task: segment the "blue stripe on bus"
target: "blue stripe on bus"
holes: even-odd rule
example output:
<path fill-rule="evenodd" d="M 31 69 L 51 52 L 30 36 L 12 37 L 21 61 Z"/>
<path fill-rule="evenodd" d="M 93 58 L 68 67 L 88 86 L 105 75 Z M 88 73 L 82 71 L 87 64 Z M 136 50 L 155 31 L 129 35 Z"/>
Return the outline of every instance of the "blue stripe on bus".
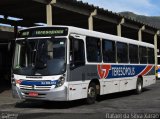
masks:
<path fill-rule="evenodd" d="M 56 85 L 58 81 L 59 80 L 49 81 L 50 80 L 43 81 L 45 80 L 41 81 L 31 81 L 23 80 L 21 83 L 21 85 L 27 85 L 34 86 L 32 85 L 41 86 L 47 86 Z"/>
<path fill-rule="evenodd" d="M 102 66 L 98 66 L 98 70 L 99 76 L 100 78 L 104 78 L 108 79 L 112 78 L 116 78 L 131 77 L 137 76 L 138 78 L 138 75 L 155 75 L 155 69 L 154 65 L 102 65 L 104 66 L 100 65 Z M 109 67 L 111 68 L 108 68 Z"/>

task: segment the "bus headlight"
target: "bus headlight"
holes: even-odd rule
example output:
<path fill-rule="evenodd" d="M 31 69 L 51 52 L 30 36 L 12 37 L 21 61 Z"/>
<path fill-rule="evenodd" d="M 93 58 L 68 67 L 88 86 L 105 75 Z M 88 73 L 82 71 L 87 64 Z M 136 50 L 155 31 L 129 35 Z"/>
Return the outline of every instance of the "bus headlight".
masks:
<path fill-rule="evenodd" d="M 13 78 L 12 79 L 11 81 L 12 85 L 16 86 L 17 83 L 18 85 L 21 84 L 22 80 L 17 80 Z"/>
<path fill-rule="evenodd" d="M 56 86 L 54 87 L 57 88 L 63 85 L 65 81 L 65 77 L 63 76 L 61 76 L 57 82 Z"/>

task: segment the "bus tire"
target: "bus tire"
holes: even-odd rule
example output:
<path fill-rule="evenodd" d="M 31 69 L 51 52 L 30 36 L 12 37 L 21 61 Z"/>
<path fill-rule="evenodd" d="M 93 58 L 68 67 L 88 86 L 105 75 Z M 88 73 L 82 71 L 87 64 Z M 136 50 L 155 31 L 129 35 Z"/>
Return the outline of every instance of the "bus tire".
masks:
<path fill-rule="evenodd" d="M 93 83 L 90 83 L 88 88 L 87 95 L 86 103 L 89 104 L 94 104 L 96 100 L 97 95 L 96 84 L 92 82 Z"/>
<path fill-rule="evenodd" d="M 138 78 L 137 80 L 136 89 L 136 91 L 135 89 L 136 94 L 141 94 L 142 93 L 143 85 L 142 79 Z"/>

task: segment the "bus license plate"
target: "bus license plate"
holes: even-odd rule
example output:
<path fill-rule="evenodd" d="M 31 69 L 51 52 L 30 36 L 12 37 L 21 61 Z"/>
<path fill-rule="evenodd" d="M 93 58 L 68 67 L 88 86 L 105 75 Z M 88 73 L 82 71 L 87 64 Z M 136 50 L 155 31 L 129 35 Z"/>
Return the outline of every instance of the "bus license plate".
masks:
<path fill-rule="evenodd" d="M 38 93 L 36 92 L 29 92 L 29 94 L 28 95 L 32 97 L 37 97 L 38 95 Z"/>

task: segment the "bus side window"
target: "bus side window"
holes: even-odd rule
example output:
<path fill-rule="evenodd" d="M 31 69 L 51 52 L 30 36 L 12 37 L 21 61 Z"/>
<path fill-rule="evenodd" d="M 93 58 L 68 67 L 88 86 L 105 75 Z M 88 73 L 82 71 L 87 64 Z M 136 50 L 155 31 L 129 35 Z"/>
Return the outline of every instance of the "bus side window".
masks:
<path fill-rule="evenodd" d="M 140 63 L 143 64 L 147 64 L 147 58 L 148 60 L 147 52 L 147 48 L 142 46 L 139 47 L 139 51 Z"/>
<path fill-rule="evenodd" d="M 154 53 L 154 49 L 153 48 L 149 48 L 147 49 L 148 53 L 148 63 L 151 64 L 155 64 L 155 63 L 154 56 L 155 58 Z"/>
<path fill-rule="evenodd" d="M 75 68 L 81 66 L 83 66 L 85 63 L 85 59 L 84 48 L 84 44 L 83 40 L 72 38 L 70 40 L 70 64 L 71 68 Z"/>
<path fill-rule="evenodd" d="M 128 45 L 125 43 L 117 42 L 117 62 L 120 63 L 128 63 Z"/>
<path fill-rule="evenodd" d="M 131 64 L 135 64 L 134 63 L 136 64 L 139 63 L 138 49 L 138 45 L 129 44 L 129 59 Z"/>
<path fill-rule="evenodd" d="M 115 41 L 112 41 L 103 39 L 102 43 L 102 47 L 103 53 L 102 51 L 103 55 L 103 61 L 106 63 L 115 63 L 116 61 L 116 52 L 115 45 Z"/>
<path fill-rule="evenodd" d="M 87 54 L 87 58 L 88 62 L 101 62 L 102 61 L 101 50 L 101 43 L 100 38 L 90 37 L 86 37 L 86 44 Z"/>

